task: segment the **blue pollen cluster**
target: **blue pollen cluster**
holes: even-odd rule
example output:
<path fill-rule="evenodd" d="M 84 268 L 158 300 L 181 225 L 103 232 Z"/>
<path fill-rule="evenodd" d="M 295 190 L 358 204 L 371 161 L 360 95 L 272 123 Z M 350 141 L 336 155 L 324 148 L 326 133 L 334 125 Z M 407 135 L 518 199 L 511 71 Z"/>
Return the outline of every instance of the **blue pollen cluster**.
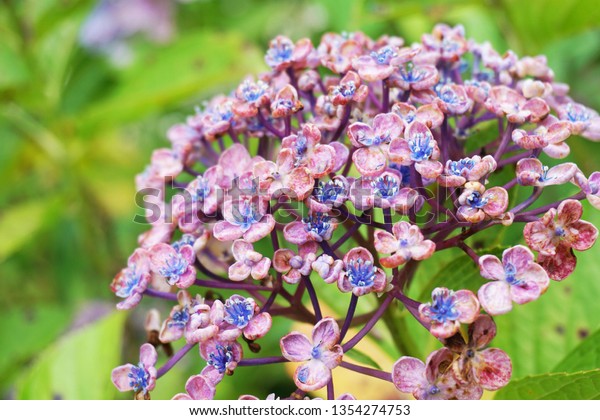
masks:
<path fill-rule="evenodd" d="M 164 277 L 166 277 L 169 284 L 173 284 L 177 282 L 181 276 L 185 273 L 188 267 L 188 263 L 180 254 L 174 254 L 169 256 L 165 263 L 165 265 L 159 269 L 159 273 Z"/>
<path fill-rule="evenodd" d="M 235 299 L 229 299 L 225 304 L 225 311 L 226 315 L 224 321 L 239 328 L 243 328 L 247 326 L 249 322 L 252 318 L 254 314 L 253 307 L 249 300 L 245 299 L 233 298 Z"/>
<path fill-rule="evenodd" d="M 409 148 L 411 152 L 411 159 L 416 162 L 423 161 L 429 159 L 433 152 L 433 149 L 431 145 L 431 137 L 427 135 L 422 133 L 418 133 L 412 138 L 408 142 Z"/>
<path fill-rule="evenodd" d="M 327 233 L 331 226 L 330 221 L 330 217 L 319 212 L 316 213 L 307 217 L 302 220 L 305 225 L 305 229 L 318 235 L 322 236 Z"/>
<path fill-rule="evenodd" d="M 399 188 L 398 182 L 390 175 L 386 175 L 375 178 L 371 183 L 371 187 L 373 188 L 375 195 L 384 199 L 389 199 L 394 197 L 398 194 Z"/>
<path fill-rule="evenodd" d="M 432 296 L 433 300 L 431 306 L 432 320 L 433 318 L 436 322 L 443 323 L 447 321 L 453 321 L 457 319 L 459 315 L 458 311 L 455 308 L 455 300 L 452 294 L 441 292 L 443 293 L 434 293 Z"/>
<path fill-rule="evenodd" d="M 225 346 L 218 344 L 216 346 L 216 353 L 212 351 L 209 355 L 209 359 L 207 363 L 212 366 L 220 373 L 226 373 L 228 366 L 233 360 L 233 355 L 232 351 L 231 346 Z"/>
<path fill-rule="evenodd" d="M 141 391 L 145 392 L 148 386 L 149 382 L 149 374 L 141 363 L 137 366 L 133 366 L 128 376 L 130 380 L 129 384 L 136 393 Z"/>
<path fill-rule="evenodd" d="M 475 166 L 473 159 L 467 157 L 459 160 L 450 162 L 449 168 L 449 172 L 453 175 L 459 176 L 463 176 Z"/>
<path fill-rule="evenodd" d="M 360 258 L 350 261 L 347 268 L 347 274 L 350 284 L 354 287 L 369 287 L 373 285 L 375 277 L 377 270 L 373 265 L 372 261 L 365 261 Z"/>

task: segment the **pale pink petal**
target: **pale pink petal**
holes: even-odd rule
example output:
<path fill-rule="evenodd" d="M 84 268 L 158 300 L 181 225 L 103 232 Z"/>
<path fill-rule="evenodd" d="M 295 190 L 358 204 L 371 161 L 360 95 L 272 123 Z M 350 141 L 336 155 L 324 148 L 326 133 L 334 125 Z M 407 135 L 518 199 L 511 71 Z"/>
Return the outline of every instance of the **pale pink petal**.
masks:
<path fill-rule="evenodd" d="M 302 244 L 308 242 L 310 239 L 308 234 L 303 223 L 299 221 L 295 221 L 286 225 L 283 230 L 283 233 L 286 240 L 287 241 L 293 244 Z"/>
<path fill-rule="evenodd" d="M 242 281 L 246 279 L 250 274 L 252 268 L 244 263 L 243 261 L 238 261 L 233 264 L 229 267 L 228 274 L 229 279 L 236 281 Z"/>
<path fill-rule="evenodd" d="M 265 312 L 262 312 L 251 319 L 248 324 L 244 329 L 243 333 L 245 337 L 249 340 L 255 340 L 264 336 L 265 336 L 270 329 L 272 325 L 272 319 L 269 313 Z"/>
<path fill-rule="evenodd" d="M 558 206 L 557 211 L 557 222 L 564 226 L 580 220 L 582 216 L 583 212 L 583 207 L 580 201 L 572 199 L 569 199 L 564 201 Z"/>
<path fill-rule="evenodd" d="M 280 345 L 283 356 L 287 359 L 294 362 L 299 362 L 309 360 L 312 356 L 311 354 L 313 346 L 306 336 L 297 332 L 292 332 L 285 336 L 280 341 Z"/>
<path fill-rule="evenodd" d="M 331 378 L 331 371 L 323 362 L 315 359 L 301 365 L 297 368 L 294 374 L 294 383 L 302 390 L 308 392 L 323 388 L 328 383 Z"/>
<path fill-rule="evenodd" d="M 271 260 L 268 258 L 262 258 L 259 262 L 255 264 L 252 268 L 251 274 L 253 279 L 258 280 L 263 279 L 268 275 L 268 271 L 271 265 Z"/>
<path fill-rule="evenodd" d="M 393 365 L 392 372 L 392 380 L 397 389 L 406 393 L 411 393 L 415 390 L 421 387 L 426 387 L 428 384 L 425 375 L 425 365 L 421 360 L 411 357 L 403 356 Z"/>
<path fill-rule="evenodd" d="M 505 280 L 505 272 L 504 267 L 502 263 L 498 257 L 491 255 L 485 255 L 479 258 L 480 273 L 482 277 L 492 280 Z"/>
<path fill-rule="evenodd" d="M 235 240 L 232 246 L 232 253 L 236 261 L 244 261 L 247 257 L 248 252 L 254 251 L 253 245 L 247 241 L 241 240 Z"/>
<path fill-rule="evenodd" d="M 376 250 L 381 253 L 386 254 L 390 254 L 394 252 L 398 249 L 398 245 L 399 241 L 393 235 L 386 231 L 379 230 L 375 232 L 374 239 L 374 245 Z"/>
<path fill-rule="evenodd" d="M 343 259 L 345 265 L 350 262 L 358 259 L 362 259 L 363 261 L 367 261 L 374 262 L 373 256 L 366 248 L 362 247 L 355 247 L 347 252 Z"/>
<path fill-rule="evenodd" d="M 508 200 L 509 200 L 507 191 L 501 187 L 494 187 L 485 191 L 482 196 L 482 200 L 488 200 L 487 204 L 482 209 L 489 215 L 493 217 L 499 216 L 507 210 L 508 204 Z"/>
<path fill-rule="evenodd" d="M 280 273 L 287 273 L 291 268 L 289 263 L 290 259 L 295 256 L 294 252 L 288 249 L 283 248 L 275 251 L 273 258 L 273 266 L 276 271 Z"/>
<path fill-rule="evenodd" d="M 355 147 L 359 148 L 364 147 L 363 140 L 371 138 L 374 136 L 374 131 L 368 124 L 357 122 L 350 125 L 347 130 L 348 135 L 350 140 Z"/>
<path fill-rule="evenodd" d="M 259 222 L 253 224 L 243 235 L 244 239 L 250 242 L 255 242 L 267 236 L 274 229 L 275 225 L 275 220 L 271 214 L 265 214 Z"/>
<path fill-rule="evenodd" d="M 534 261 L 534 256 L 532 252 L 526 247 L 522 245 L 518 245 L 507 249 L 503 252 L 502 258 L 503 266 L 512 265 L 515 267 L 517 274 L 529 267 Z"/>
<path fill-rule="evenodd" d="M 436 245 L 433 241 L 429 240 L 425 240 L 420 243 L 411 247 L 410 248 L 410 252 L 412 256 L 412 259 L 417 260 L 423 260 L 428 258 L 432 256 L 436 249 Z"/>
<path fill-rule="evenodd" d="M 324 350 L 319 358 L 329 369 L 333 369 L 338 366 L 341 362 L 343 357 L 343 349 L 339 344 L 335 344 L 330 350 Z"/>
<path fill-rule="evenodd" d="M 319 346 L 328 349 L 338 342 L 340 334 L 340 330 L 338 325 L 334 319 L 330 317 L 325 317 L 316 324 L 313 329 L 312 334 L 312 340 L 315 346 Z"/>
<path fill-rule="evenodd" d="M 154 366 L 157 360 L 157 354 L 156 350 L 152 344 L 146 343 L 140 347 L 140 361 L 145 368 L 147 369 Z"/>
<path fill-rule="evenodd" d="M 213 235 L 217 240 L 222 241 L 230 241 L 241 238 L 244 232 L 241 227 L 237 225 L 235 225 L 225 220 L 223 220 L 216 223 L 213 228 Z"/>
<path fill-rule="evenodd" d="M 214 386 L 205 376 L 201 375 L 195 375 L 190 377 L 186 383 L 185 388 L 189 396 L 194 400 L 213 400 L 216 391 Z"/>
<path fill-rule="evenodd" d="M 512 308 L 512 301 L 510 293 L 510 287 L 508 283 L 501 281 L 492 281 L 483 285 L 478 292 L 478 297 L 481 305 L 485 311 L 492 315 L 500 315 L 509 312 Z"/>
<path fill-rule="evenodd" d="M 460 290 L 454 293 L 454 297 L 455 301 L 454 306 L 459 313 L 460 314 L 457 320 L 462 323 L 468 324 L 473 322 L 479 313 L 480 309 L 479 301 L 477 299 L 474 293 L 469 290 Z"/>
<path fill-rule="evenodd" d="M 357 150 L 352 154 L 352 159 L 358 171 L 364 176 L 374 176 L 380 174 L 385 168 L 387 161 L 386 156 L 380 147 L 365 147 Z"/>
<path fill-rule="evenodd" d="M 433 160 L 427 160 L 419 162 L 415 162 L 415 169 L 425 178 L 432 179 L 436 179 L 443 171 L 443 166 L 441 162 Z"/>
<path fill-rule="evenodd" d="M 131 378 L 128 376 L 134 366 L 135 365 L 129 364 L 117 367 L 112 371 L 111 375 L 111 379 L 116 388 L 121 392 L 131 391 L 133 389 L 130 384 Z"/>

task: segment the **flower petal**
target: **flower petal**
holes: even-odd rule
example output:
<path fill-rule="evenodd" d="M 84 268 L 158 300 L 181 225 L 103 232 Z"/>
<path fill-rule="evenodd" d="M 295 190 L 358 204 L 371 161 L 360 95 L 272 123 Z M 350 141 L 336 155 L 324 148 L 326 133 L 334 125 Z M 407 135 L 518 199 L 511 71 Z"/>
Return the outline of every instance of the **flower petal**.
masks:
<path fill-rule="evenodd" d="M 331 378 L 331 371 L 323 362 L 315 359 L 301 365 L 297 368 L 294 374 L 294 381 L 298 388 L 307 392 L 313 391 L 324 387 L 328 383 Z"/>
<path fill-rule="evenodd" d="M 481 305 L 485 311 L 492 315 L 500 315 L 509 312 L 512 308 L 512 302 L 510 292 L 510 287 L 508 283 L 501 281 L 492 281 L 483 285 L 478 292 L 478 297 Z"/>
<path fill-rule="evenodd" d="M 299 362 L 308 360 L 312 357 L 311 354 L 313 346 L 306 336 L 297 332 L 292 332 L 283 337 L 280 341 L 280 346 L 283 356 L 287 359 L 294 362 Z"/>
<path fill-rule="evenodd" d="M 491 348 L 478 352 L 473 361 L 473 372 L 478 383 L 485 389 L 493 391 L 501 388 L 507 385 L 512 375 L 512 364 L 508 355 L 501 349 Z"/>
<path fill-rule="evenodd" d="M 358 171 L 364 176 L 373 176 L 377 175 L 383 171 L 387 162 L 386 156 L 380 147 L 363 147 L 353 152 L 352 159 Z"/>
<path fill-rule="evenodd" d="M 424 387 L 428 385 L 427 381 L 425 378 L 425 364 L 420 360 L 413 357 L 403 356 L 393 365 L 392 372 L 392 380 L 397 389 L 406 393 L 411 393 L 420 387 Z"/>
<path fill-rule="evenodd" d="M 211 400 L 214 398 L 216 391 L 214 386 L 211 381 L 202 375 L 194 375 L 188 379 L 186 383 L 185 388 L 189 396 L 194 400 Z"/>
<path fill-rule="evenodd" d="M 492 280 L 505 280 L 505 272 L 504 267 L 502 263 L 499 258 L 493 255 L 484 255 L 479 258 L 480 273 L 482 277 Z"/>
<path fill-rule="evenodd" d="M 312 333 L 312 341 L 316 347 L 317 344 L 322 348 L 329 349 L 338 342 L 340 335 L 340 331 L 339 327 L 337 323 L 333 318 L 329 317 L 325 317 L 318 322 L 314 327 Z"/>
<path fill-rule="evenodd" d="M 135 366 L 131 364 L 127 364 L 122 366 L 117 367 L 112 371 L 111 375 L 111 379 L 116 388 L 121 392 L 131 391 L 133 389 L 130 383 L 131 379 L 128 375 L 130 374 L 132 368 Z"/>

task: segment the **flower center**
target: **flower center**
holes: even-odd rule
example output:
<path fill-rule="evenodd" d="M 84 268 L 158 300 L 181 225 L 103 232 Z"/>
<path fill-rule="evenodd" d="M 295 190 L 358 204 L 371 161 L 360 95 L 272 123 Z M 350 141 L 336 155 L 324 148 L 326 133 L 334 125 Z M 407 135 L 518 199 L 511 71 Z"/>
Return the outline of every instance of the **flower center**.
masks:
<path fill-rule="evenodd" d="M 371 52 L 371 57 L 375 59 L 377 63 L 382 65 L 385 64 L 389 64 L 390 60 L 397 55 L 394 51 L 390 46 L 386 46 L 381 48 L 376 52 Z"/>
<path fill-rule="evenodd" d="M 333 180 L 326 183 L 319 182 L 319 186 L 315 190 L 315 196 L 317 200 L 322 203 L 331 203 L 336 201 L 338 197 L 344 194 L 345 190 L 344 186 L 341 181 L 337 180 Z"/>
<path fill-rule="evenodd" d="M 375 194 L 380 197 L 384 199 L 388 199 L 392 198 L 396 196 L 399 190 L 399 186 L 397 181 L 393 177 L 389 175 L 383 175 L 385 176 L 380 176 L 371 182 L 371 186 L 373 189 Z"/>
<path fill-rule="evenodd" d="M 327 233 L 331 226 L 330 218 L 322 213 L 318 212 L 308 217 L 303 220 L 303 222 L 307 231 L 312 232 L 319 236 L 322 236 Z"/>
<path fill-rule="evenodd" d="M 560 227 L 556 227 L 555 231 L 555 235 L 559 237 L 564 237 L 566 233 L 564 228 L 559 226 Z"/>
<path fill-rule="evenodd" d="M 431 385 L 428 391 L 430 395 L 434 395 L 439 393 L 440 391 L 440 389 L 435 385 Z"/>
<path fill-rule="evenodd" d="M 464 158 L 458 161 L 454 161 L 450 162 L 449 169 L 450 174 L 457 176 L 467 176 L 470 170 L 472 170 L 476 163 L 470 158 Z"/>
<path fill-rule="evenodd" d="M 347 272 L 348 277 L 350 284 L 354 287 L 371 287 L 374 283 L 375 277 L 377 270 L 373 265 L 372 261 L 365 261 L 360 258 L 352 260 L 348 263 Z"/>
<path fill-rule="evenodd" d="M 311 357 L 314 359 L 318 359 L 321 357 L 322 353 L 321 346 L 319 345 L 317 345 L 313 347 L 311 351 Z"/>
<path fill-rule="evenodd" d="M 258 82 L 254 83 L 248 80 L 243 82 L 241 90 L 243 99 L 248 102 L 252 103 L 258 101 L 265 93 L 268 87 L 266 83 L 260 80 Z"/>
<path fill-rule="evenodd" d="M 413 64 L 410 62 L 403 67 L 400 67 L 400 75 L 403 80 L 408 83 L 414 83 L 419 81 L 423 79 L 425 74 L 423 70 L 419 68 L 415 69 Z"/>
<path fill-rule="evenodd" d="M 142 274 L 137 271 L 136 264 L 130 264 L 127 269 L 124 276 L 124 282 L 121 286 L 116 292 L 116 296 L 123 298 L 129 297 L 132 293 L 134 288 L 139 285 L 141 280 Z"/>
<path fill-rule="evenodd" d="M 345 83 L 337 85 L 333 90 L 333 94 L 336 95 L 340 95 L 344 97 L 345 98 L 352 98 L 356 91 L 356 86 L 354 81 L 350 81 L 347 83 Z"/>
<path fill-rule="evenodd" d="M 488 198 L 482 198 L 482 196 L 479 192 L 475 191 L 474 191 L 468 196 L 467 200 L 467 204 L 473 208 L 481 208 L 485 206 L 488 202 Z"/>
<path fill-rule="evenodd" d="M 241 227 L 244 232 L 248 230 L 251 226 L 259 221 L 261 217 L 256 210 L 255 206 L 251 204 L 247 199 L 239 207 L 237 206 L 233 208 L 233 217 L 234 221 L 232 223 Z"/>
<path fill-rule="evenodd" d="M 423 161 L 429 159 L 433 152 L 433 148 L 431 144 L 431 138 L 430 134 L 424 133 L 416 133 L 408 142 L 409 148 L 411 152 L 411 159 L 416 162 Z"/>
<path fill-rule="evenodd" d="M 159 269 L 159 272 L 162 276 L 167 278 L 167 282 L 172 285 L 178 281 L 181 276 L 185 273 L 188 267 L 188 262 L 179 254 L 176 253 L 169 256 L 165 262 L 165 265 Z"/>
<path fill-rule="evenodd" d="M 286 62 L 290 60 L 292 56 L 294 46 L 290 40 L 282 41 L 280 40 L 277 44 L 273 46 L 267 51 L 267 55 L 268 59 L 274 63 L 278 64 Z"/>
<path fill-rule="evenodd" d="M 176 312 L 171 316 L 171 320 L 169 323 L 170 326 L 179 326 L 181 327 L 187 325 L 188 322 L 190 318 L 189 312 L 187 307 L 186 307 L 181 310 Z"/>
<path fill-rule="evenodd" d="M 196 179 L 198 180 L 197 186 L 194 190 L 192 194 L 192 199 L 196 202 L 202 202 L 209 195 L 210 191 L 210 186 L 207 180 L 200 176 Z"/>
<path fill-rule="evenodd" d="M 145 393 L 149 383 L 150 376 L 148 372 L 140 362 L 137 366 L 132 367 L 128 376 L 130 380 L 129 384 L 135 392 L 143 391 Z"/>
<path fill-rule="evenodd" d="M 441 87 L 436 89 L 435 90 L 439 98 L 444 102 L 450 104 L 454 104 L 458 102 L 459 101 L 459 97 L 458 96 L 450 86 L 445 85 Z"/>
<path fill-rule="evenodd" d="M 228 299 L 225 305 L 225 316 L 224 320 L 228 323 L 235 326 L 239 328 L 243 328 L 247 326 L 249 322 L 252 318 L 254 314 L 253 307 L 251 303 L 248 299 L 243 299 L 235 298 L 233 299 Z"/>
<path fill-rule="evenodd" d="M 524 282 L 516 277 L 517 273 L 516 267 L 511 263 L 509 263 L 504 266 L 505 272 L 505 279 L 510 285 L 517 286 L 523 284 L 523 283 Z"/>
<path fill-rule="evenodd" d="M 460 315 L 456 309 L 454 295 L 452 292 L 445 290 L 436 290 L 432 296 L 433 300 L 431 306 L 432 319 L 439 323 L 443 323 L 447 321 L 455 321 Z"/>
<path fill-rule="evenodd" d="M 220 373 L 225 373 L 228 368 L 228 366 L 233 360 L 233 354 L 231 346 L 225 346 L 218 344 L 216 346 L 216 352 L 211 352 L 209 355 L 209 359 L 207 363 L 212 366 Z"/>

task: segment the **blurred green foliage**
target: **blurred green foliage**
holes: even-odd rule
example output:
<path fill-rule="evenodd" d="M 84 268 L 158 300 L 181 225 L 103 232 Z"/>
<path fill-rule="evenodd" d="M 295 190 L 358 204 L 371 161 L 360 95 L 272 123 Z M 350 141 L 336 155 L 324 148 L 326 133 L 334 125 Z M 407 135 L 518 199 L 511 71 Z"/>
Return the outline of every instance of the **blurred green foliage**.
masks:
<path fill-rule="evenodd" d="M 162 46 L 137 38 L 129 40 L 135 56 L 128 67 L 115 67 L 104 56 L 82 49 L 78 40 L 81 25 L 95 4 L 89 0 L 1 0 L 0 9 L 0 177 L 4 180 L 0 195 L 0 396 L 26 398 L 117 398 L 109 379 L 110 366 L 137 359 L 138 344 L 143 340 L 143 310 L 126 324 L 124 315 L 103 316 L 115 302 L 107 286 L 135 246 L 137 235 L 147 227 L 134 224 L 134 176 L 143 170 L 153 149 L 164 146 L 166 128 L 192 113 L 193 107 L 217 92 L 229 92 L 247 74 L 266 70 L 261 58 L 269 39 L 281 32 L 293 38 L 310 36 L 316 44 L 323 32 L 362 30 L 375 37 L 388 32 L 414 42 L 438 22 L 463 23 L 469 36 L 479 41 L 488 40 L 500 51 L 510 48 L 519 54 L 546 54 L 559 80 L 571 84 L 574 98 L 600 110 L 600 11 L 595 0 L 542 0 L 525 2 L 516 0 L 411 0 L 403 1 L 333 0 L 311 1 L 239 0 L 203 0 L 177 4 L 177 36 Z M 596 249 L 580 256 L 580 267 L 568 282 L 553 286 L 547 297 L 500 320 L 497 346 L 506 348 L 515 362 L 515 375 L 543 374 L 574 349 L 586 334 L 600 325 L 600 310 L 595 303 L 600 293 L 596 278 L 599 271 Z M 251 371 L 236 373 L 236 390 L 224 382 L 217 397 L 226 398 L 249 392 L 264 396 L 278 387 L 290 387 L 281 367 L 271 367 L 272 388 L 255 389 Z M 161 380 L 167 385 L 153 395 L 163 399 L 183 390 L 184 379 L 199 368 L 198 361 L 182 365 Z M 573 158 L 587 173 L 598 168 L 599 145 L 576 139 L 572 140 Z M 278 342 L 265 340 L 265 352 L 276 352 Z M 91 304 L 109 307 L 81 315 Z M 585 217 L 600 224 L 600 218 L 588 209 Z M 413 351 L 425 353 L 425 349 L 414 344 Z M 451 256 L 441 257 L 440 269 Z M 503 238 L 509 245 L 519 238 Z M 522 396 L 509 390 L 504 396 Z"/>

